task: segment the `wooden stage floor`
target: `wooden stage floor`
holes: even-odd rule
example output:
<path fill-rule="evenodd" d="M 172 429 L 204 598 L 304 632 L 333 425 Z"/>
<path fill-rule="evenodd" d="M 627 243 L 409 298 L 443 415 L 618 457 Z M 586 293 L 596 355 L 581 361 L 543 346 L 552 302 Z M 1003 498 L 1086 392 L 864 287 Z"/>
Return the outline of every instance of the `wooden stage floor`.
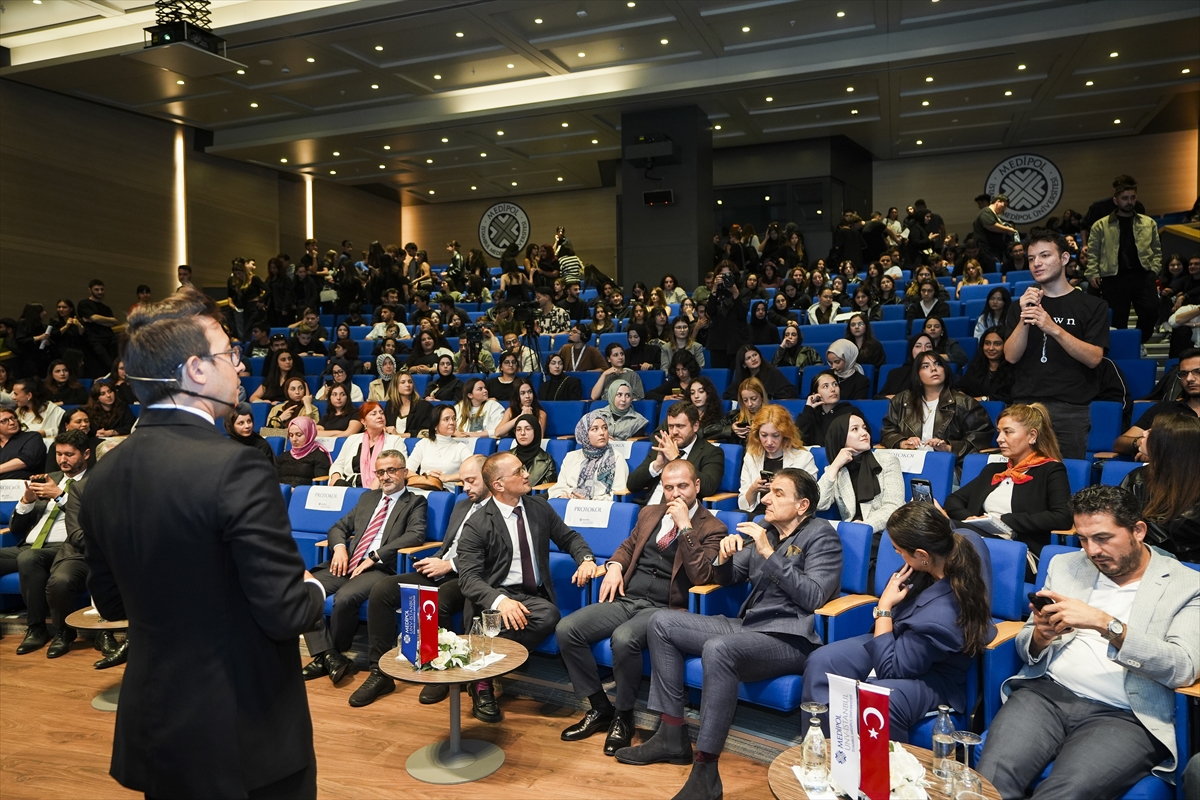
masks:
<path fill-rule="evenodd" d="M 687 778 L 689 767 L 665 765 L 638 768 L 619 764 L 603 755 L 601 733 L 583 743 L 562 743 L 559 732 L 578 717 L 578 712 L 520 697 L 501 697 L 505 720 L 497 725 L 482 724 L 470 716 L 470 699 L 463 695 L 463 737 L 487 739 L 505 749 L 506 761 L 499 771 L 478 783 L 439 787 L 419 782 L 406 774 L 404 762 L 414 750 L 448 734 L 448 702 L 426 707 L 417 702 L 420 686 L 397 684 L 397 691 L 360 710 L 345 702 L 364 675 L 360 672 L 336 688 L 325 678 L 307 684 L 318 763 L 318 795 L 323 798 L 454 798 L 520 800 L 595 799 L 616 796 L 626 800 L 671 798 Z M 21 635 L 8 632 L 0 642 L 0 798 L 11 800 L 54 798 L 118 798 L 141 797 L 119 786 L 108 774 L 115 714 L 95 711 L 90 699 L 119 680 L 125 667 L 96 672 L 91 665 L 99 656 L 88 640 L 77 640 L 71 652 L 52 662 L 43 650 L 22 657 L 15 654 Z M 727 752 L 720 761 L 726 798 L 748 800 L 769 797 L 767 766 Z"/>

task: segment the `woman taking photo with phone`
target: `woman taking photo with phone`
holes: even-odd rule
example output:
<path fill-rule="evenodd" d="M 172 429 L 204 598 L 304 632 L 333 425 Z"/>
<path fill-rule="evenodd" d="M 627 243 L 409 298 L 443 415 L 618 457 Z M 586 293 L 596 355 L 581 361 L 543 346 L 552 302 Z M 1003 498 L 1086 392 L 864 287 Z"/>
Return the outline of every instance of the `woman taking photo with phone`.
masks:
<path fill-rule="evenodd" d="M 760 498 L 769 491 L 771 480 L 778 471 L 788 468 L 802 469 L 816 478 L 817 470 L 814 458 L 805 447 L 788 411 L 779 405 L 765 405 L 755 414 L 748 439 L 741 471 L 738 504 L 739 509 L 754 516 L 765 510 Z"/>

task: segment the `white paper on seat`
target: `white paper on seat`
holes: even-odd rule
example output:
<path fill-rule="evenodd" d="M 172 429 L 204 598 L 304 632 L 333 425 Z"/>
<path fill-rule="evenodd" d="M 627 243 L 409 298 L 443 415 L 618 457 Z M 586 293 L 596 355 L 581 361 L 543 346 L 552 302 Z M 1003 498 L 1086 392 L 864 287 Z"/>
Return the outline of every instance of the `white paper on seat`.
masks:
<path fill-rule="evenodd" d="M 610 440 L 610 444 L 612 445 L 614 452 L 617 456 L 628 461 L 631 455 L 633 441 L 614 441 Z"/>
<path fill-rule="evenodd" d="M 572 499 L 568 501 L 564 521 L 569 526 L 573 528 L 608 528 L 613 501 L 599 501 Z"/>
<path fill-rule="evenodd" d="M 340 512 L 342 508 L 346 487 L 325 487 L 311 486 L 306 499 L 305 508 L 309 510 L 328 511 Z"/>
<path fill-rule="evenodd" d="M 993 454 L 989 454 L 987 463 L 1007 463 L 1008 461 L 1007 457 L 999 453 L 995 453 Z"/>
<path fill-rule="evenodd" d="M 25 482 L 21 480 L 0 480 L 0 502 L 19 502 L 25 491 Z"/>
<path fill-rule="evenodd" d="M 337 437 L 317 437 L 316 442 L 326 449 L 332 452 L 336 444 Z"/>
<path fill-rule="evenodd" d="M 930 451 L 924 450 L 910 450 L 892 449 L 887 451 L 897 458 L 901 466 L 902 472 L 909 474 L 920 474 L 924 469 L 926 453 Z"/>

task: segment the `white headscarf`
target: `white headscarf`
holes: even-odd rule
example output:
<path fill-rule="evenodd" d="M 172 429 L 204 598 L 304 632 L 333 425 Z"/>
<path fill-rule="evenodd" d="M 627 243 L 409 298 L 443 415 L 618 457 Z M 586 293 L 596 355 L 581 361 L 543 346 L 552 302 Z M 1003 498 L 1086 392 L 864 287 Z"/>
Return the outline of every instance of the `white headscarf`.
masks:
<path fill-rule="evenodd" d="M 859 354 L 859 348 L 852 342 L 846 339 L 837 339 L 827 347 L 827 353 L 831 352 L 843 360 L 843 368 L 834 372 L 841 379 L 849 378 L 855 372 L 863 374 L 863 368 L 857 364 L 857 358 Z"/>

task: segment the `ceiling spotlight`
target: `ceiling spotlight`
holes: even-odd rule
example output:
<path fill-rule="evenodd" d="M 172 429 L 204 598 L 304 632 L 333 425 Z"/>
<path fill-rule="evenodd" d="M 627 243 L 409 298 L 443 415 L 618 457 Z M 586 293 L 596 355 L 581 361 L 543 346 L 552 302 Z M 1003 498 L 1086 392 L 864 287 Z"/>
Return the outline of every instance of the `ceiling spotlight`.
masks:
<path fill-rule="evenodd" d="M 306 58 L 307 63 L 315 63 L 315 58 L 311 57 Z"/>
<path fill-rule="evenodd" d="M 1184 68 L 1181 70 L 1181 74 L 1190 74 L 1191 71 L 1190 68 Z"/>
<path fill-rule="evenodd" d="M 1121 122 L 1122 121 L 1118 118 L 1116 119 L 1114 119 L 1113 122 L 1115 124 L 1120 124 Z"/>
<path fill-rule="evenodd" d="M 473 191 L 477 190 L 477 186 L 473 185 L 469 188 Z"/>
<path fill-rule="evenodd" d="M 599 139 L 592 139 L 591 142 L 594 145 L 599 143 L 598 140 Z"/>
<path fill-rule="evenodd" d="M 240 69 L 236 71 L 236 74 L 241 75 L 247 74 L 246 73 L 244 69 Z"/>
<path fill-rule="evenodd" d="M 932 76 L 928 76 L 925 78 L 925 82 L 933 82 L 933 80 L 934 80 Z"/>
<path fill-rule="evenodd" d="M 431 190 L 433 189 L 429 190 L 428 189 L 428 194 L 432 195 L 435 194 L 435 190 Z"/>
<path fill-rule="evenodd" d="M 666 38 L 664 38 L 660 40 L 660 44 L 665 45 L 669 44 L 669 40 Z"/>
<path fill-rule="evenodd" d="M 854 87 L 850 86 L 851 87 L 847 87 L 846 91 L 848 92 L 852 92 L 854 91 Z"/>
<path fill-rule="evenodd" d="M 773 98 L 774 99 L 772 96 L 768 96 L 765 98 L 765 102 L 773 102 Z"/>
<path fill-rule="evenodd" d="M 850 115 L 856 115 L 860 112 L 856 109 L 851 109 L 850 113 L 852 114 Z"/>
<path fill-rule="evenodd" d="M 511 63 L 509 63 L 506 65 L 508 69 L 513 69 L 515 68 L 515 64 Z"/>
<path fill-rule="evenodd" d="M 564 180 L 562 176 L 558 176 L 557 179 L 558 182 L 562 182 Z"/>
<path fill-rule="evenodd" d="M 821 209 L 817 209 L 816 212 L 817 215 L 821 215 L 822 214 L 822 210 Z M 937 2 L 937 0 L 933 0 L 933 2 Z"/>
<path fill-rule="evenodd" d="M 714 130 L 721 130 L 722 128 L 722 126 L 718 124 L 714 126 Z"/>
<path fill-rule="evenodd" d="M 631 2 L 627 2 L 627 7 L 632 8 L 636 6 L 636 2 L 632 0 L 629 1 Z"/>
<path fill-rule="evenodd" d="M 384 164 L 380 164 L 379 166 L 378 164 L 379 169 L 386 169 L 386 167 Z"/>
<path fill-rule="evenodd" d="M 339 157 L 340 156 L 340 152 L 338 151 L 333 151 L 332 155 L 335 157 Z"/>
<path fill-rule="evenodd" d="M 1024 70 L 1027 68 L 1025 64 L 1022 64 L 1018 65 L 1018 70 Z"/>
<path fill-rule="evenodd" d="M 252 102 L 250 105 L 251 108 L 258 108 L 259 106 L 259 104 L 255 102 Z"/>
<path fill-rule="evenodd" d="M 384 49 L 382 45 L 378 45 L 373 48 L 377 51 L 381 51 Z"/>
<path fill-rule="evenodd" d="M 1004 96 L 1008 97 L 1011 96 L 1012 96 L 1012 91 L 1010 90 L 1004 92 Z"/>
<path fill-rule="evenodd" d="M 456 32 L 455 35 L 458 38 L 462 38 L 464 37 L 464 33 L 462 32 Z"/>
<path fill-rule="evenodd" d="M 502 130 L 497 130 L 496 133 L 497 136 L 502 136 L 504 135 L 504 131 Z"/>
<path fill-rule="evenodd" d="M 929 101 L 925 100 L 927 101 L 922 101 L 921 105 L 924 107 L 926 107 L 930 105 Z"/>
<path fill-rule="evenodd" d="M 751 31 L 749 26 L 743 26 L 741 30 L 742 30 L 743 33 L 747 33 Z"/>
<path fill-rule="evenodd" d="M 1090 80 L 1085 82 L 1085 86 L 1093 86 L 1094 84 L 1094 82 Z"/>
<path fill-rule="evenodd" d="M 442 137 L 440 141 L 443 143 L 448 143 L 448 138 L 444 137 Z"/>
<path fill-rule="evenodd" d="M 846 16 L 844 11 L 839 11 L 835 14 L 838 18 L 842 18 Z"/>
<path fill-rule="evenodd" d="M 427 164 L 433 164 L 434 162 L 435 161 L 431 158 L 426 159 L 426 161 Z"/>
<path fill-rule="evenodd" d="M 480 157 L 483 158 L 487 157 L 487 153 L 485 152 L 480 152 Z"/>
<path fill-rule="evenodd" d="M 288 163 L 288 159 L 286 158 L 281 158 L 280 161 L 280 163 Z"/>
<path fill-rule="evenodd" d="M 569 127 L 569 123 L 567 122 L 563 122 L 562 124 L 561 122 L 561 127 L 565 128 Z"/>
<path fill-rule="evenodd" d="M 918 146 L 923 144 L 923 141 L 921 140 L 916 140 L 916 145 L 918 145 Z"/>
<path fill-rule="evenodd" d="M 771 196 L 767 195 L 763 197 L 765 202 L 769 202 L 771 198 L 769 197 Z"/>
<path fill-rule="evenodd" d="M 177 85 L 185 85 L 185 81 L 181 79 L 176 81 Z"/>
<path fill-rule="evenodd" d="M 512 184 L 511 185 L 515 187 L 516 186 L 519 184 L 515 181 L 514 181 L 510 183 Z"/>
<path fill-rule="evenodd" d="M 389 150 L 391 149 L 390 145 L 384 145 L 383 148 L 385 150 Z"/>
<path fill-rule="evenodd" d="M 585 53 L 584 52 L 580 52 L 576 55 L 580 58 L 584 58 L 585 57 Z"/>
<path fill-rule="evenodd" d="M 1118 57 L 1119 53 L 1115 51 L 1109 54 L 1109 58 L 1114 58 Z"/>
<path fill-rule="evenodd" d="M 539 25 L 543 23 L 543 19 L 539 18 L 534 19 L 535 24 L 539 24 Z M 471 187 L 474 188 L 476 187 Z"/>
<path fill-rule="evenodd" d="M 330 170 L 329 173 L 331 175 L 337 175 L 336 170 Z"/>
<path fill-rule="evenodd" d="M 33 0 L 33 3 L 38 5 L 42 4 L 42 0 Z"/>
<path fill-rule="evenodd" d="M 442 75 L 438 74 L 436 74 L 433 76 L 434 80 L 440 80 L 442 79 Z"/>
<path fill-rule="evenodd" d="M 723 201 L 719 199 L 715 202 L 717 202 L 717 205 L 723 205 Z"/>
<path fill-rule="evenodd" d="M 375 90 L 379 89 L 379 85 L 377 84 L 371 84 L 371 89 Z"/>

